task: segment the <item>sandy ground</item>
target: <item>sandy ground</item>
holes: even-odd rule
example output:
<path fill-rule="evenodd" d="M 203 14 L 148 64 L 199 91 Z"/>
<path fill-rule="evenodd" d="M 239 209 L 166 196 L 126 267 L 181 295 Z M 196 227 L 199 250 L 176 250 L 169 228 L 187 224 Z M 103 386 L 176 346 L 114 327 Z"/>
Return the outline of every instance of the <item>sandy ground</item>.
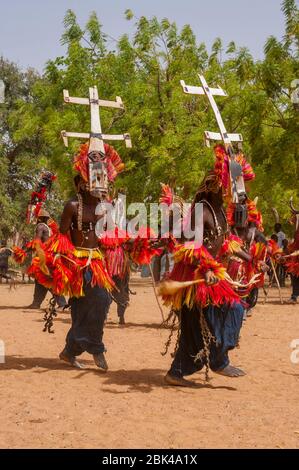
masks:
<path fill-rule="evenodd" d="M 299 408 L 298 404 L 299 364 L 290 362 L 291 341 L 299 337 L 299 306 L 279 305 L 277 291 L 273 289 L 267 305 L 257 305 L 253 316 L 246 321 L 242 330 L 241 347 L 231 353 L 232 363 L 245 369 L 248 376 L 236 379 L 226 378 L 213 374 L 209 384 L 204 384 L 204 373 L 199 373 L 192 376 L 203 387 L 198 389 L 182 389 L 167 387 L 163 384 L 163 377 L 170 364 L 171 356 L 162 357 L 161 352 L 168 335 L 167 330 L 159 328 L 160 314 L 148 280 L 135 279 L 131 287 L 137 291 L 127 312 L 127 327 L 118 327 L 115 306 L 112 307 L 104 335 L 109 365 L 109 373 L 103 374 L 97 370 L 88 354 L 82 356 L 87 367 L 84 371 L 74 370 L 56 358 L 64 345 L 64 339 L 70 324 L 69 314 L 60 314 L 55 324 L 55 334 L 42 333 L 42 313 L 24 308 L 32 299 L 33 285 L 25 285 L 11 291 L 4 285 L 0 286 L 0 337 L 5 343 L 6 352 L 5 363 L 0 365 L 0 394 L 1 406 L 0 429 L 0 448 L 181 448 L 299 448 Z M 290 293 L 284 289 L 284 298 Z"/>

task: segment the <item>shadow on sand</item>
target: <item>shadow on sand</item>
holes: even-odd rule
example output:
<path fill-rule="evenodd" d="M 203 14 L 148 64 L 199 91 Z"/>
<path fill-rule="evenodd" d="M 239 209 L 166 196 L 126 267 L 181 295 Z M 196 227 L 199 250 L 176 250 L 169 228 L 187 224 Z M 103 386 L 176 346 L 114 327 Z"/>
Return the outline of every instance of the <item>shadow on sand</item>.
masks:
<path fill-rule="evenodd" d="M 164 329 L 168 330 L 169 328 L 163 326 L 159 323 L 138 323 L 128 322 L 123 326 L 120 327 L 117 318 L 115 321 L 109 320 L 105 323 L 104 329 L 117 329 L 124 330 L 132 328 L 136 329 L 141 328 L 159 329 L 164 330 Z M 62 314 L 59 312 L 57 317 L 54 320 L 54 331 L 55 329 L 55 323 L 58 322 L 65 324 L 71 324 L 71 319 L 70 314 Z M 43 311 L 40 317 L 34 320 L 35 322 L 44 323 L 43 316 Z"/>
<path fill-rule="evenodd" d="M 22 356 L 6 356 L 6 362 L 0 365 L 0 374 L 4 372 L 13 370 L 22 371 L 34 370 L 35 373 L 42 374 L 50 371 L 77 372 L 72 378 L 78 380 L 89 374 L 97 375 L 104 386 L 99 390 L 106 393 L 119 394 L 134 392 L 149 393 L 157 388 L 174 389 L 183 393 L 192 393 L 197 389 L 189 389 L 178 387 L 170 387 L 164 384 L 164 380 L 165 370 L 159 369 L 120 370 L 109 370 L 106 374 L 97 369 L 92 361 L 82 359 L 80 362 L 87 368 L 82 370 L 75 369 L 57 358 L 26 357 Z M 196 383 L 202 388 L 208 388 L 214 390 L 223 390 L 236 391 L 236 388 L 228 386 L 214 386 L 199 379 L 197 374 Z M 111 386 L 125 387 L 125 390 L 115 389 Z"/>

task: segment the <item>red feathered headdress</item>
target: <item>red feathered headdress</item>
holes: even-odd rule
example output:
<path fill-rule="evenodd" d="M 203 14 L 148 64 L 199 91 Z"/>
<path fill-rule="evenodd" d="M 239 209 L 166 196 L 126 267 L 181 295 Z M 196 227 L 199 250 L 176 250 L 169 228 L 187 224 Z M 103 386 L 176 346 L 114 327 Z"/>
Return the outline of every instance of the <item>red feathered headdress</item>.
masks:
<path fill-rule="evenodd" d="M 123 171 L 125 166 L 116 150 L 108 144 L 104 143 L 104 149 L 106 157 L 107 172 L 109 181 L 113 182 L 118 174 Z M 85 182 L 88 182 L 88 177 L 89 171 L 88 167 L 89 163 L 88 156 L 88 150 L 89 146 L 88 143 L 80 145 L 80 150 L 78 154 L 74 158 L 73 166 L 74 170 L 80 173 Z"/>
<path fill-rule="evenodd" d="M 230 158 L 223 145 L 219 144 L 214 147 L 214 151 L 216 159 L 214 168 L 214 172 L 218 178 L 219 184 L 223 189 L 224 195 L 228 195 L 230 187 L 229 162 Z M 255 178 L 255 174 L 251 166 L 247 161 L 243 153 L 239 152 L 236 156 L 236 161 L 240 164 L 242 168 L 243 176 L 245 182 L 253 180 Z"/>
<path fill-rule="evenodd" d="M 32 192 L 30 200 L 28 204 L 26 217 L 27 223 L 31 223 L 35 219 L 37 219 L 41 210 L 43 204 L 47 198 L 47 194 L 51 189 L 53 181 L 56 179 L 56 175 L 49 171 L 46 171 L 42 173 L 34 191 Z"/>
<path fill-rule="evenodd" d="M 169 185 L 161 183 L 161 194 L 159 200 L 160 203 L 163 203 L 168 205 L 169 206 L 173 203 L 174 195 Z"/>
<path fill-rule="evenodd" d="M 246 202 L 248 218 L 248 223 L 253 222 L 256 226 L 256 228 L 260 231 L 264 231 L 263 226 L 263 220 L 260 211 L 258 211 L 255 201 L 253 201 L 249 199 L 248 198 Z M 227 221 L 230 227 L 233 227 L 235 224 L 235 218 L 234 220 L 236 204 L 231 202 L 230 202 L 227 208 Z"/>
<path fill-rule="evenodd" d="M 246 205 L 247 205 L 248 215 L 248 222 L 253 222 L 256 226 L 259 231 L 264 231 L 263 224 L 263 220 L 261 212 L 258 210 L 255 202 L 251 200 L 247 200 Z"/>

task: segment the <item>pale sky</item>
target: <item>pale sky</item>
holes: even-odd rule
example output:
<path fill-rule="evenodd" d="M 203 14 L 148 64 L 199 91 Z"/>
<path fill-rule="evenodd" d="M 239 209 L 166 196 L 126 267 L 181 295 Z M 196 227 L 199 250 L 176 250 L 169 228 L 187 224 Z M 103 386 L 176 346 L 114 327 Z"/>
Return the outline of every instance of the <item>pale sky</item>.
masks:
<path fill-rule="evenodd" d="M 281 0 L 0 0 L 0 55 L 19 64 L 23 67 L 32 66 L 42 71 L 46 61 L 64 54 L 64 49 L 60 44 L 60 38 L 63 31 L 63 18 L 67 9 L 72 9 L 76 14 L 80 24 L 84 26 L 91 11 L 96 10 L 104 32 L 116 38 L 125 33 L 131 34 L 134 29 L 134 22 L 125 20 L 124 13 L 125 9 L 131 9 L 136 17 L 144 16 L 151 17 L 155 15 L 161 19 L 166 17 L 181 27 L 185 24 L 190 24 L 199 42 L 205 42 L 209 49 L 215 37 L 221 37 L 225 46 L 233 39 L 238 46 L 247 46 L 256 59 L 263 57 L 263 47 L 266 39 L 271 35 L 281 38 L 284 31 L 284 19 L 280 8 Z M 114 43 L 110 42 L 109 47 L 113 47 Z"/>

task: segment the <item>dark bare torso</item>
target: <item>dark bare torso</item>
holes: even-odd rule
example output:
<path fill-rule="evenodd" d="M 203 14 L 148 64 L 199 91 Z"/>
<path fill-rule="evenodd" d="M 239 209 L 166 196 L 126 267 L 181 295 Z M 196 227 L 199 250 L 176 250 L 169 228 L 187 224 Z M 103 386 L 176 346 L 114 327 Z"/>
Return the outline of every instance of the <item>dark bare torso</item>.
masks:
<path fill-rule="evenodd" d="M 196 204 L 203 204 L 203 216 L 202 220 L 203 228 L 202 226 L 203 236 L 203 244 L 205 247 L 213 257 L 216 257 L 221 248 L 225 238 L 227 231 L 227 222 L 225 214 L 223 207 L 222 201 L 219 197 L 217 203 L 203 199 L 196 201 Z M 191 217 L 191 225 L 194 232 L 195 216 L 195 207 L 193 207 Z M 189 242 L 193 239 L 188 239 Z"/>
<path fill-rule="evenodd" d="M 83 202 L 82 221 L 83 229 L 82 231 L 78 229 L 78 217 L 79 203 L 77 198 L 68 201 L 64 208 L 61 218 L 60 229 L 61 233 L 65 234 L 69 232 L 73 244 L 78 247 L 93 248 L 98 248 L 98 238 L 95 232 L 95 226 L 100 217 L 101 216 L 96 216 L 95 211 L 98 204 L 99 200 L 89 195 L 85 196 L 83 194 Z"/>
<path fill-rule="evenodd" d="M 227 230 L 227 224 L 225 215 L 222 209 L 213 207 L 218 223 L 222 230 L 221 235 L 217 235 L 217 229 L 212 211 L 205 203 L 203 210 L 204 240 L 204 245 L 213 257 L 216 257 L 219 252 L 224 241 Z"/>

